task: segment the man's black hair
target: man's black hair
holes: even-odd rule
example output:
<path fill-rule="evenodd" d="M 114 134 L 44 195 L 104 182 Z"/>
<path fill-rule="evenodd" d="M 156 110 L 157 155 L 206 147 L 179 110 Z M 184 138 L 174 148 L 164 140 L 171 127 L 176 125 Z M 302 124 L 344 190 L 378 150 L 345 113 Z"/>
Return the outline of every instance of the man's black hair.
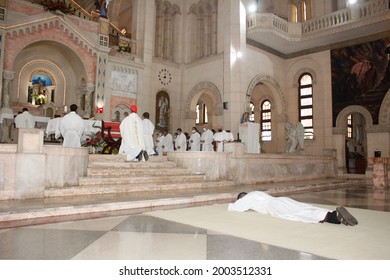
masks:
<path fill-rule="evenodd" d="M 238 201 L 240 199 L 246 195 L 248 194 L 246 192 L 242 192 L 238 194 L 237 199 Z"/>

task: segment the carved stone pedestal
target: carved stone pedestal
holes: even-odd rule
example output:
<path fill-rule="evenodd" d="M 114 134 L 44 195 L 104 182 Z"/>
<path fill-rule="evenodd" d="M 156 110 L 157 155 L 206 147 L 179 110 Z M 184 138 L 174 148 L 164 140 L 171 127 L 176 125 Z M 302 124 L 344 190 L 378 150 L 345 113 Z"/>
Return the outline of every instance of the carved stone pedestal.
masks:
<path fill-rule="evenodd" d="M 387 189 L 388 185 L 388 164 L 390 160 L 390 158 L 388 157 L 376 157 L 372 158 L 369 158 L 368 161 L 369 163 L 373 164 L 373 186 L 374 190 L 382 190 Z"/>

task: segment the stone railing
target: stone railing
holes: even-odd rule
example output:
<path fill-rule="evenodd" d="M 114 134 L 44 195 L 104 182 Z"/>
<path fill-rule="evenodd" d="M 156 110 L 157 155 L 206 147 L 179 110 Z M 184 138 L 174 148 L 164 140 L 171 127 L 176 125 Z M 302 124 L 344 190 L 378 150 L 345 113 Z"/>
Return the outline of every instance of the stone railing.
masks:
<path fill-rule="evenodd" d="M 359 10 L 359 18 L 362 18 L 375 15 L 379 13 L 381 13 L 389 9 L 389 0 L 380 0 L 376 1 L 372 1 L 363 3 L 357 7 Z"/>
<path fill-rule="evenodd" d="M 343 9 L 327 15 L 322 17 L 311 20 L 305 21 L 307 22 L 302 22 L 301 25 L 302 34 L 306 34 L 311 32 L 315 32 L 321 30 L 323 30 L 334 27 L 339 26 L 346 23 L 351 20 L 351 13 L 350 9 Z"/>
<path fill-rule="evenodd" d="M 291 39 L 297 36 L 310 35 L 311 33 L 322 32 L 327 32 L 336 27 L 343 25 L 347 23 L 364 19 L 368 17 L 373 17 L 389 11 L 389 0 L 378 0 L 376 1 L 371 1 L 358 5 L 354 5 L 349 8 L 337 11 L 318 18 L 296 23 L 290 22 L 271 13 L 255 13 L 247 16 L 247 28 L 248 32 L 256 32 L 256 30 L 269 30 L 282 37 L 287 37 Z"/>

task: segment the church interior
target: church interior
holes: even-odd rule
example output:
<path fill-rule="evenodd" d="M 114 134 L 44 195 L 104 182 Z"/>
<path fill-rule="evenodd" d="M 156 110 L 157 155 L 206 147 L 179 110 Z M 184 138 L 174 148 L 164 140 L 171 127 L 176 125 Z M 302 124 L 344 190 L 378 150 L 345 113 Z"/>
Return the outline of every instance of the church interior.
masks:
<path fill-rule="evenodd" d="M 0 259 L 324 259 L 389 259 L 390 240 L 384 236 L 389 215 L 390 105 L 390 0 L 101 0 L 0 0 Z M 164 129 L 173 135 L 179 127 L 186 133 L 194 127 L 201 131 L 204 126 L 214 130 L 221 128 L 231 133 L 233 140 L 224 143 L 223 151 L 169 152 L 161 156 L 151 156 L 147 162 L 126 162 L 115 146 L 102 150 L 86 145 L 80 148 L 63 147 L 58 125 L 73 103 L 78 106 L 78 113 L 86 123 L 85 136 L 104 132 L 104 124 L 118 125 L 129 114 L 132 104 L 137 106 L 139 115 L 147 111 L 155 128 L 155 138 Z M 291 227 L 292 236 L 275 240 L 268 236 L 256 237 L 244 232 L 257 232 L 257 218 L 250 213 L 245 219 L 252 225 L 244 225 L 238 216 L 229 216 L 222 210 L 240 191 L 262 190 L 276 196 L 287 196 L 303 202 L 330 207 L 345 206 L 358 216 L 359 226 L 343 228 L 340 238 L 362 237 L 354 241 L 365 242 L 369 233 L 378 234 L 377 243 L 368 242 L 365 250 L 353 250 L 347 241 L 342 252 L 335 247 L 321 250 L 313 235 L 305 245 L 299 243 L 302 228 L 295 230 L 292 224 L 261 218 L 272 227 Z M 37 120 L 34 129 L 17 129 L 14 119 L 25 107 Z M 220 218 L 221 223 L 181 220 L 186 215 L 200 219 L 209 215 Z M 232 218 L 243 231 L 235 231 L 223 223 Z M 339 234 L 340 228 L 329 226 L 323 234 Z M 137 242 L 139 246 L 131 252 L 120 249 Z M 193 251 L 185 247 L 193 243 Z M 300 134 L 292 140 L 291 133 Z M 108 249 L 107 242 L 116 245 Z"/>

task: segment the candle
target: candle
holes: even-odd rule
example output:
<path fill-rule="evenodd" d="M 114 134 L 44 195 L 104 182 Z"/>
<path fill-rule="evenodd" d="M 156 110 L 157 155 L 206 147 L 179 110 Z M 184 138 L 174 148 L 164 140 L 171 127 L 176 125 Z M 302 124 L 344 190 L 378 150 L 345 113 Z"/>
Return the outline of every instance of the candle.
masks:
<path fill-rule="evenodd" d="M 67 113 L 67 106 L 65 104 L 63 109 L 64 111 L 64 113 Z"/>

